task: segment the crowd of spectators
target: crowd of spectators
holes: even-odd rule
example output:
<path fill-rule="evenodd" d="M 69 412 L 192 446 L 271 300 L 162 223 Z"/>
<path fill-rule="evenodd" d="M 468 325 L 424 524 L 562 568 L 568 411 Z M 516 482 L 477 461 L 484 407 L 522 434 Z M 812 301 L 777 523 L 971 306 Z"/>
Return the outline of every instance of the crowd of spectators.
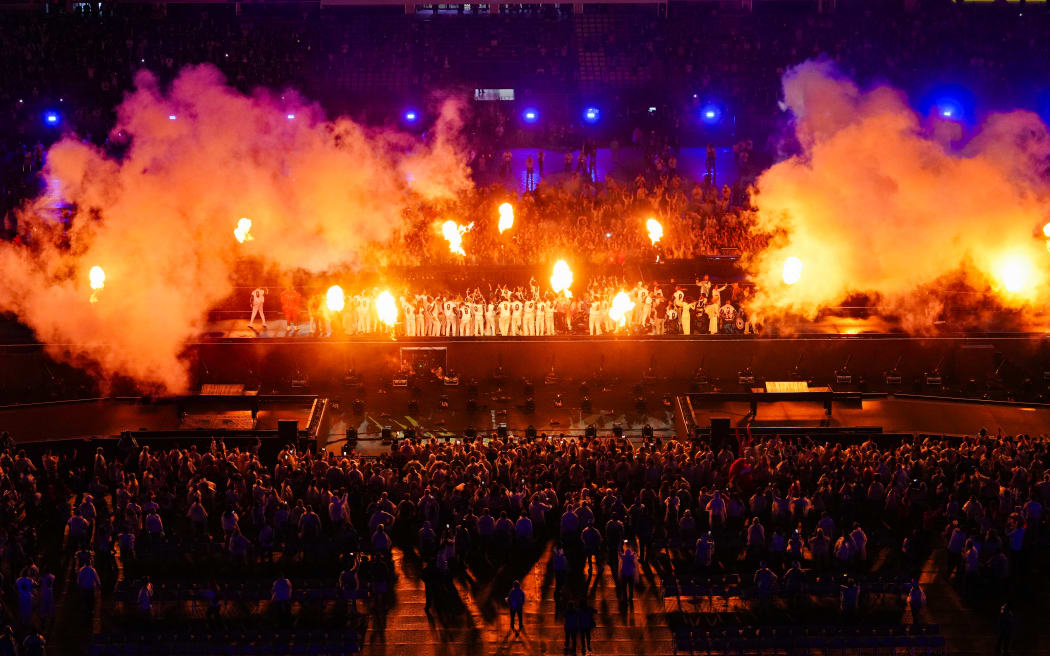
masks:
<path fill-rule="evenodd" d="M 961 440 L 928 438 L 843 444 L 788 437 L 744 438 L 716 450 L 704 442 L 565 437 L 403 440 L 380 457 L 286 449 L 267 455 L 260 447 L 230 448 L 215 440 L 208 448 L 157 450 L 127 440 L 83 457 L 70 450 L 31 459 L 4 434 L 0 468 L 4 499 L 0 555 L 5 593 L 16 592 L 6 615 L 20 637 L 55 625 L 56 603 L 68 613 L 93 614 L 115 588 L 130 589 L 140 617 L 151 618 L 155 586 L 177 581 L 208 607 L 208 622 L 224 622 L 229 591 L 263 578 L 274 621 L 290 622 L 297 587 L 305 580 L 330 579 L 353 622 L 362 600 L 373 613 L 388 611 L 398 576 L 392 553 L 396 548 L 418 560 L 429 611 L 446 612 L 457 593 L 452 580 L 469 569 L 496 572 L 530 562 L 550 544 L 555 599 L 587 608 L 591 580 L 609 567 L 624 607 L 631 608 L 635 579 L 645 570 L 665 577 L 740 575 L 761 609 L 778 592 L 800 599 L 808 594 L 803 570 L 841 577 L 841 608 L 848 616 L 865 613 L 864 576 L 877 567 L 913 581 L 902 588 L 911 617 L 917 622 L 927 601 L 917 578 L 931 552 L 947 553 L 946 575 L 955 579 L 963 598 L 980 610 L 995 611 L 1022 587 L 1047 536 L 1045 507 L 1050 501 L 1050 456 L 1045 439 L 989 433 Z"/>
<path fill-rule="evenodd" d="M 114 119 L 113 111 L 138 69 L 147 67 L 166 81 L 184 65 L 211 62 L 239 89 L 294 86 L 322 103 L 330 113 L 348 113 L 363 120 L 388 123 L 402 111 L 409 88 L 513 88 L 517 103 L 481 102 L 467 132 L 479 181 L 487 186 L 509 147 L 549 148 L 545 171 L 562 171 L 561 154 L 571 149 L 575 173 L 581 144 L 644 151 L 645 181 L 622 179 L 583 185 L 542 179 L 534 195 L 523 200 L 517 248 L 500 252 L 498 236 L 479 230 L 467 237 L 479 243 L 474 255 L 503 261 L 548 259 L 553 252 L 579 246 L 595 260 L 615 261 L 645 249 L 647 239 L 631 213 L 653 213 L 666 219 L 665 257 L 690 257 L 749 247 L 746 186 L 756 174 L 755 166 L 781 154 L 781 123 L 777 102 L 782 72 L 808 57 L 827 56 L 863 84 L 888 80 L 922 100 L 939 81 L 952 81 L 965 71 L 969 93 L 1005 107 L 1039 102 L 1030 83 L 1046 55 L 1045 14 L 930 6 L 914 12 L 866 7 L 825 14 L 764 8 L 748 14 L 689 4 L 674 7 L 668 19 L 637 9 L 607 8 L 587 19 L 549 8 L 490 15 L 471 8 L 464 17 L 436 11 L 407 16 L 381 12 L 252 6 L 237 14 L 233 6 L 95 5 L 84 3 L 67 10 L 0 13 L 0 131 L 9 145 L 0 164 L 0 210 L 10 231 L 9 210 L 37 191 L 36 175 L 48 144 L 66 128 L 101 143 Z M 671 163 L 684 139 L 696 139 L 696 114 L 708 100 L 716 97 L 732 120 L 740 182 L 724 177 L 715 182 L 652 166 Z M 588 131 L 574 103 L 548 99 L 539 125 L 525 129 L 518 116 L 526 93 L 542 101 L 545 93 L 590 95 L 586 54 L 600 51 L 612 61 L 630 52 L 649 59 L 644 94 L 613 78 L 600 78 L 605 128 Z M 465 217 L 505 193 L 486 186 L 455 204 Z M 409 243 L 412 258 L 440 255 L 440 244 Z M 61 125 L 48 125 L 40 119 L 45 110 L 58 111 Z M 585 156 L 584 178 L 595 178 Z M 574 226 L 574 230 L 549 230 L 551 224 Z M 729 146 L 730 133 L 718 137 L 721 147 Z M 420 209 L 421 216 L 448 208 Z"/>
<path fill-rule="evenodd" d="M 552 183 L 542 179 L 532 192 L 519 195 L 499 183 L 479 186 L 453 201 L 415 207 L 409 213 L 402 239 L 391 245 L 390 260 L 410 263 L 527 264 L 551 262 L 569 257 L 580 263 L 621 264 L 629 260 L 688 259 L 704 256 L 739 253 L 755 247 L 761 238 L 751 231 L 755 217 L 749 201 L 754 189 L 738 184 L 717 186 L 706 179 L 694 180 L 674 170 L 674 155 L 668 155 L 671 168 L 639 175 L 623 182 L 611 177 L 597 183 L 590 181 L 578 155 L 567 153 L 563 162 L 544 162 L 542 171 L 535 163 L 537 175 L 553 177 Z M 464 256 L 451 252 L 440 225 L 451 215 L 462 225 L 475 224 L 463 236 Z M 498 205 L 509 201 L 514 207 L 514 227 L 502 234 L 497 228 Z M 648 234 L 647 219 L 657 219 L 664 232 L 655 245 Z M 664 160 L 653 158 L 663 168 Z"/>

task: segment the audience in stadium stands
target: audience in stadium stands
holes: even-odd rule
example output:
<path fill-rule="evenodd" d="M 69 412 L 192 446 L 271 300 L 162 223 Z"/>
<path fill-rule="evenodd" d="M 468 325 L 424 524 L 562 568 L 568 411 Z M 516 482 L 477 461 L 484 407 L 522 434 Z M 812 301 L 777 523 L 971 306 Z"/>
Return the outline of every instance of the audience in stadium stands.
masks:
<path fill-rule="evenodd" d="M 492 230 L 480 230 L 466 237 L 477 244 L 466 260 L 457 260 L 443 250 L 436 229 L 390 247 L 400 255 L 406 245 L 414 261 L 439 255 L 449 261 L 470 261 L 497 253 L 502 262 L 531 262 L 572 247 L 599 261 L 615 261 L 644 252 L 648 242 L 639 222 L 650 215 L 663 220 L 666 233 L 660 252 L 668 259 L 752 248 L 748 186 L 762 163 L 784 154 L 777 103 L 781 75 L 791 64 L 825 55 L 864 84 L 888 80 L 921 98 L 929 95 L 928 79 L 947 78 L 965 69 L 970 92 L 1005 102 L 1007 106 L 1035 102 L 1025 81 L 1038 74 L 1035 62 L 1045 60 L 1047 16 L 928 8 L 917 12 L 865 8 L 822 15 L 762 11 L 748 16 L 704 6 L 675 6 L 673 20 L 634 16 L 630 12 L 576 16 L 549 9 L 499 15 L 419 16 L 323 13 L 317 6 L 292 10 L 253 7 L 238 15 L 232 7 L 210 6 L 206 10 L 161 5 L 77 5 L 75 12 L 11 12 L 0 15 L 0 132 L 11 146 L 0 161 L 0 227 L 9 237 L 15 235 L 12 209 L 40 190 L 37 177 L 46 146 L 67 128 L 101 145 L 114 119 L 114 108 L 142 66 L 169 80 L 183 65 L 208 62 L 218 66 L 232 84 L 245 91 L 260 86 L 298 88 L 333 112 L 389 124 L 403 109 L 384 106 L 377 99 L 420 83 L 432 87 L 462 85 L 542 90 L 619 90 L 616 101 L 603 109 L 602 148 L 630 144 L 642 152 L 642 177 L 583 184 L 590 177 L 588 167 L 571 168 L 575 175 L 550 175 L 562 168 L 551 156 L 536 193 L 523 200 L 515 248 L 492 249 L 502 243 Z M 496 173 L 504 151 L 510 146 L 576 151 L 593 138 L 575 109 L 554 104 L 538 126 L 526 129 L 519 122 L 520 104 L 481 103 L 467 127 L 473 165 L 481 188 L 454 204 L 466 216 L 492 213 L 488 203 L 506 194 L 488 186 L 494 180 L 517 193 L 519 185 Z M 697 112 L 713 98 L 731 108 L 735 133 L 747 137 L 732 148 L 738 178 L 690 179 L 672 165 L 683 137 L 694 130 Z M 642 89 L 660 107 L 655 116 L 634 109 L 631 94 Z M 441 208 L 420 207 L 414 223 L 431 221 Z M 59 111 L 61 126 L 48 126 L 40 119 L 45 110 Z M 634 70 L 625 77 L 614 73 L 628 58 Z M 578 229 L 549 231 L 551 221 Z"/>
<path fill-rule="evenodd" d="M 299 589 L 323 578 L 355 616 L 361 599 L 375 612 L 384 612 L 397 576 L 391 557 L 394 547 L 422 560 L 429 607 L 444 609 L 454 593 L 453 579 L 468 568 L 498 569 L 554 544 L 555 593 L 560 602 L 586 604 L 587 581 L 608 571 L 619 583 L 622 604 L 630 606 L 638 568 L 667 577 L 674 562 L 676 583 L 736 575 L 762 607 L 776 595 L 817 594 L 813 576 L 839 577 L 844 611 L 865 612 L 865 578 L 875 566 L 896 576 L 914 622 L 922 615 L 926 595 L 915 581 L 932 551 L 945 549 L 947 573 L 974 605 L 984 598 L 1009 600 L 1014 585 L 1031 571 L 1033 547 L 1046 539 L 1044 507 L 1050 500 L 1047 442 L 1026 436 L 982 435 L 962 440 L 926 438 L 883 444 L 873 438 L 858 444 L 821 443 L 805 438 L 758 439 L 715 451 L 702 443 L 554 437 L 399 441 L 388 455 L 368 458 L 285 449 L 267 458 L 260 447 L 233 450 L 214 440 L 209 448 L 157 450 L 125 440 L 86 458 L 68 450 L 33 460 L 7 443 L 0 460 L 5 501 L 0 558 L 4 580 L 15 582 L 19 634 L 54 621 L 56 590 L 77 589 L 76 598 L 60 592 L 58 602 L 91 615 L 102 602 L 127 600 L 146 618 L 156 604 L 175 601 L 154 591 L 178 585 L 206 605 L 212 622 L 223 618 L 228 591 L 262 580 L 261 592 L 276 622 L 290 622 Z M 75 587 L 58 579 L 73 561 Z"/>

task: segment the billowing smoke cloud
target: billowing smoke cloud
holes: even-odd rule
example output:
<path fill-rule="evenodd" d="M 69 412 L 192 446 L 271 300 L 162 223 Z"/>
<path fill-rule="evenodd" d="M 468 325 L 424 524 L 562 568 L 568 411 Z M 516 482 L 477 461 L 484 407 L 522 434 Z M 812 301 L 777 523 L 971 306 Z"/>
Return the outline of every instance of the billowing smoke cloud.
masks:
<path fill-rule="evenodd" d="M 952 123 L 918 117 L 901 93 L 885 86 L 863 92 L 824 62 L 806 62 L 784 74 L 784 100 L 793 115 L 801 153 L 769 168 L 758 179 L 759 230 L 773 235 L 769 247 L 756 254 L 747 264 L 759 288 L 752 310 L 764 319 L 789 313 L 812 317 L 823 307 L 834 306 L 856 292 L 876 295 L 881 303 L 908 315 L 911 300 L 922 299 L 926 309 L 938 304 L 929 296 L 943 281 L 963 279 L 968 286 L 994 294 L 997 303 L 1014 307 L 1042 300 L 1050 264 L 1041 229 L 1047 218 L 1045 171 L 1050 145 L 1046 127 L 1034 114 L 1020 111 L 990 116 L 975 137 L 956 151 L 951 144 L 961 134 Z M 803 262 L 797 283 L 785 284 L 785 261 L 793 257 Z M 905 316 L 906 328 L 921 329 L 923 317 Z"/>
<path fill-rule="evenodd" d="M 106 373 L 120 373 L 162 390 L 181 391 L 188 385 L 186 366 L 178 357 L 188 339 L 201 333 L 208 309 L 232 292 L 231 271 L 240 257 L 258 257 L 278 268 L 317 271 L 369 263 L 370 247 L 395 236 L 408 203 L 452 197 L 469 187 L 469 172 L 457 146 L 461 107 L 447 100 L 426 143 L 410 135 L 366 128 L 347 119 L 325 120 L 320 109 L 287 92 L 282 98 L 262 91 L 248 97 L 229 88 L 213 66 L 186 68 L 166 90 L 147 71 L 137 75 L 135 88 L 120 106 L 112 138 L 130 142 L 123 156 L 114 157 L 69 135 L 50 149 L 44 171 L 49 190 L 21 215 L 28 245 L 0 244 L 0 309 L 16 313 L 45 342 L 69 345 L 54 347 L 57 355 L 69 348 L 73 358 L 96 362 Z M 77 206 L 68 231 L 57 223 L 50 209 L 59 199 Z M 95 265 L 106 271 L 105 285 L 92 303 L 88 271 Z M 251 240 L 240 245 L 232 234 L 240 217 L 252 219 Z"/>

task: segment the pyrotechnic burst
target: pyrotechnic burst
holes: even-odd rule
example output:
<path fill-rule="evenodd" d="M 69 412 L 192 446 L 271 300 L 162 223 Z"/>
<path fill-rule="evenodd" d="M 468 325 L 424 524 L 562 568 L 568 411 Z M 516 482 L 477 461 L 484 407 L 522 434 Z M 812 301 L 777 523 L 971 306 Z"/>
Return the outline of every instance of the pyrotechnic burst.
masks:
<path fill-rule="evenodd" d="M 336 312 L 342 311 L 345 306 L 345 293 L 339 285 L 333 285 L 326 291 L 326 306 L 329 311 Z"/>
<path fill-rule="evenodd" d="M 999 304 L 1011 307 L 1044 305 L 1050 261 L 1044 239 L 1032 228 L 1046 223 L 1045 199 L 1050 193 L 1042 174 L 1050 149 L 1050 134 L 1036 115 L 1021 111 L 990 116 L 962 150 L 953 149 L 925 126 L 900 92 L 883 86 L 865 92 L 840 76 L 829 63 L 806 62 L 784 75 L 784 101 L 794 116 L 794 127 L 802 152 L 771 167 L 757 179 L 757 228 L 768 240 L 768 246 L 751 255 L 747 264 L 758 291 L 749 309 L 761 320 L 791 313 L 811 317 L 859 292 L 893 309 L 910 330 L 927 330 L 932 322 L 927 303 L 915 303 L 917 289 L 936 295 L 944 280 L 963 280 L 976 290 L 992 289 Z"/>
<path fill-rule="evenodd" d="M 784 260 L 782 278 L 785 284 L 792 285 L 799 281 L 801 277 L 803 267 L 803 263 L 798 257 L 790 256 Z"/>
<path fill-rule="evenodd" d="M 112 133 L 123 135 L 128 146 L 113 156 L 80 135 L 68 134 L 49 149 L 42 174 L 49 182 L 43 196 L 21 209 L 17 224 L 34 237 L 30 246 L 0 240 L 0 312 L 13 312 L 45 342 L 56 344 L 49 353 L 78 363 L 96 363 L 104 381 L 115 373 L 135 379 L 161 392 L 186 392 L 191 381 L 184 346 L 204 329 L 209 310 L 229 297 L 243 248 L 230 248 L 229 232 L 250 242 L 262 268 L 277 274 L 301 267 L 316 272 L 370 264 L 375 244 L 391 240 L 405 225 L 405 209 L 421 202 L 453 199 L 470 188 L 469 168 L 459 148 L 460 104 L 455 99 L 441 104 L 426 137 L 363 127 L 344 117 L 326 121 L 317 107 L 291 92 L 279 99 L 260 88 L 248 96 L 226 85 L 218 69 L 208 65 L 186 68 L 167 84 L 141 71 L 117 111 Z M 101 262 L 121 290 L 92 305 L 84 294 L 83 277 L 91 266 Z M 74 208 L 67 228 L 55 231 L 48 209 L 60 202 Z M 179 107 L 177 122 L 167 119 L 172 107 Z"/>
<path fill-rule="evenodd" d="M 1031 287 L 1037 275 L 1031 260 L 1025 254 L 1011 254 L 1003 257 L 999 262 L 996 268 L 996 274 L 1001 287 L 1011 294 L 1022 294 Z"/>
<path fill-rule="evenodd" d="M 664 233 L 663 226 L 654 218 L 649 218 L 646 222 L 646 227 L 649 238 L 654 246 L 662 238 Z"/>
<path fill-rule="evenodd" d="M 514 223 L 514 208 L 509 202 L 503 202 L 498 209 L 499 216 L 498 225 L 498 229 L 501 234 L 512 227 Z"/>
<path fill-rule="evenodd" d="M 375 301 L 376 305 L 376 310 L 380 321 L 389 326 L 396 324 L 398 316 L 398 308 L 394 298 L 389 291 L 383 291 L 377 297 Z"/>
<path fill-rule="evenodd" d="M 245 217 L 238 220 L 237 226 L 234 231 L 235 237 L 239 243 L 243 243 L 246 241 L 250 241 L 254 239 L 250 232 L 252 225 L 252 221 L 248 218 Z"/>
<path fill-rule="evenodd" d="M 104 271 L 100 266 L 96 265 L 89 270 L 89 284 L 92 291 L 90 298 L 90 303 L 96 303 L 98 300 L 98 294 L 104 287 L 106 277 Z"/>
<path fill-rule="evenodd" d="M 555 293 L 564 293 L 565 296 L 571 298 L 572 294 L 570 289 L 573 282 L 573 274 L 569 266 L 565 260 L 560 260 L 555 263 L 550 280 L 552 288 Z"/>
<path fill-rule="evenodd" d="M 626 326 L 626 321 L 627 313 L 631 312 L 635 306 L 635 304 L 626 292 L 620 291 L 614 297 L 609 310 L 609 317 L 613 320 L 621 327 Z"/>
<path fill-rule="evenodd" d="M 462 247 L 462 235 L 466 232 L 470 231 L 474 226 L 473 222 L 465 226 L 459 224 L 451 220 L 447 220 L 442 226 L 442 235 L 448 241 L 450 252 L 465 256 L 465 252 Z"/>

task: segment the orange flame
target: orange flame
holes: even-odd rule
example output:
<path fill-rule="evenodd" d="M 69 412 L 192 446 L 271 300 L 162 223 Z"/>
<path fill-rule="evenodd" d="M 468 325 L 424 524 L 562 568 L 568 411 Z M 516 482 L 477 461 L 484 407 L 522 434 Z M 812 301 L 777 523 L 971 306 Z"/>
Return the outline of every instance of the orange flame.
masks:
<path fill-rule="evenodd" d="M 337 285 L 333 285 L 326 291 L 326 305 L 328 309 L 333 312 L 343 311 L 345 305 L 345 296 L 341 287 Z"/>
<path fill-rule="evenodd" d="M 252 222 L 248 217 L 240 218 L 237 224 L 237 227 L 234 232 L 235 237 L 239 243 L 242 243 L 253 240 L 253 236 L 250 233 Z"/>
<path fill-rule="evenodd" d="M 635 304 L 626 292 L 620 291 L 615 296 L 609 310 L 609 316 L 621 327 L 626 326 L 626 314 L 635 308 Z"/>
<path fill-rule="evenodd" d="M 654 218 L 649 218 L 646 223 L 647 232 L 652 244 L 655 245 L 663 237 L 664 233 L 662 225 Z"/>
<path fill-rule="evenodd" d="M 450 252 L 465 256 L 465 252 L 462 247 L 462 235 L 473 228 L 474 224 L 471 223 L 466 226 L 462 226 L 451 220 L 447 220 L 442 226 L 442 233 L 444 237 L 449 243 Z"/>
<path fill-rule="evenodd" d="M 395 300 L 389 291 L 383 291 L 376 297 L 376 310 L 380 321 L 387 325 L 392 326 L 397 322 L 398 314 L 398 309 Z"/>
<path fill-rule="evenodd" d="M 104 270 L 100 266 L 96 265 L 89 270 L 89 280 L 90 288 L 93 290 L 90 297 L 90 302 L 95 304 L 98 300 L 98 293 L 104 288 L 105 278 L 106 278 Z"/>
<path fill-rule="evenodd" d="M 573 274 L 569 266 L 565 260 L 560 260 L 555 263 L 550 280 L 553 291 L 557 293 L 564 293 L 566 297 L 571 298 L 572 294 L 570 288 L 573 281 Z"/>
<path fill-rule="evenodd" d="M 514 223 L 514 208 L 509 202 L 503 202 L 498 209 L 499 214 L 498 229 L 501 234 L 506 230 L 511 228 Z"/>

